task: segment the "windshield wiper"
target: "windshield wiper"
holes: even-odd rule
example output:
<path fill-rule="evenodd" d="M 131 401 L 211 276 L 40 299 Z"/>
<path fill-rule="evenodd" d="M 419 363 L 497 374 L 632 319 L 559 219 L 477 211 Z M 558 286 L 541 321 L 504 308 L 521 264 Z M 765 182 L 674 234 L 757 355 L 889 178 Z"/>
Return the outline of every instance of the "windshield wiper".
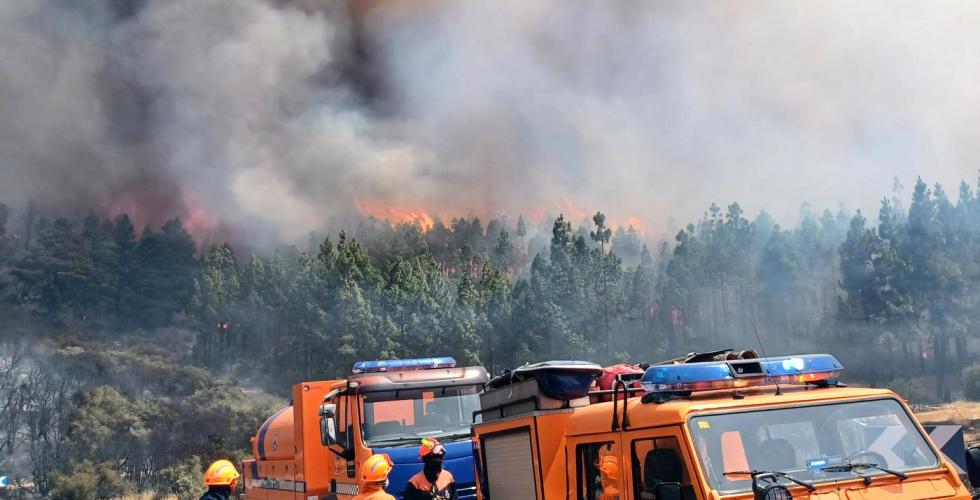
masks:
<path fill-rule="evenodd" d="M 851 472 L 862 469 L 871 469 L 880 471 L 894 476 L 903 481 L 909 478 L 907 475 L 901 472 L 885 468 L 880 467 L 876 464 L 870 463 L 855 462 L 842 465 L 824 467 L 821 471 L 830 472 Z M 866 484 L 870 482 L 870 478 L 862 475 L 865 479 Z"/>
<path fill-rule="evenodd" d="M 387 446 L 398 445 L 408 445 L 417 444 L 417 440 L 412 437 L 404 437 L 400 438 L 394 438 L 375 440 L 370 440 L 366 443 L 371 447 Z"/>
<path fill-rule="evenodd" d="M 760 470 L 750 470 L 748 471 L 732 471 L 724 472 L 723 475 L 750 475 L 754 484 L 758 477 L 769 477 L 775 480 L 782 478 L 805 488 L 811 493 L 816 491 L 816 487 L 811 483 L 797 479 L 785 472 L 780 471 Z"/>
<path fill-rule="evenodd" d="M 468 431 L 466 432 L 458 432 L 444 435 L 443 438 L 446 439 L 458 439 L 467 438 L 471 437 L 471 433 Z"/>

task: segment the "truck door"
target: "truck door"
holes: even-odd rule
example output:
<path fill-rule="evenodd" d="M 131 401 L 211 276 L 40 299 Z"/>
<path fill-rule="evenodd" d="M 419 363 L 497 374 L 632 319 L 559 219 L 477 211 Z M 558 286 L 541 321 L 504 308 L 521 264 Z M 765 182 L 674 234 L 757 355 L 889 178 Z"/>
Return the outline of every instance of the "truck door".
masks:
<path fill-rule="evenodd" d="M 569 448 L 569 498 L 575 500 L 625 500 L 623 475 L 624 465 L 620 433 L 580 437 L 570 441 Z"/>
<path fill-rule="evenodd" d="M 632 492 L 632 498 L 638 500 L 654 500 L 657 485 L 661 483 L 677 483 L 681 485 L 683 500 L 694 500 L 706 498 L 700 487 L 695 484 L 697 478 L 690 451 L 685 444 L 687 441 L 677 426 L 645 429 L 627 432 L 624 436 L 624 446 L 628 447 L 627 451 L 629 463 L 629 487 Z"/>
<path fill-rule="evenodd" d="M 350 498 L 358 493 L 358 486 L 356 478 L 356 472 L 357 456 L 355 443 L 357 443 L 354 411 L 351 407 L 356 398 L 346 395 L 339 395 L 327 401 L 335 406 L 334 422 L 335 426 L 336 442 L 329 446 L 330 450 L 326 464 L 318 463 L 311 463 L 307 465 L 312 469 L 308 474 L 325 474 L 324 479 L 317 482 L 325 482 L 328 495 L 324 498 L 331 500 Z"/>

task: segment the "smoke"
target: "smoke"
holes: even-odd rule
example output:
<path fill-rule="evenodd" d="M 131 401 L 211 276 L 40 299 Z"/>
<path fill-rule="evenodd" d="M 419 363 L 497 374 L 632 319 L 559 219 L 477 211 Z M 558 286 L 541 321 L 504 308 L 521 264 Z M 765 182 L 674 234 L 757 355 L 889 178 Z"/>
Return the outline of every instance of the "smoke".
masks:
<path fill-rule="evenodd" d="M 970 2 L 765 2 L 741 3 L 536 1 L 435 2 L 235 0 L 7 0 L 0 3 L 0 198 L 18 204 L 30 197 L 59 210 L 135 211 L 148 224 L 179 213 L 205 231 L 226 225 L 255 243 L 295 240 L 348 219 L 366 205 L 444 216 L 606 211 L 615 221 L 637 216 L 653 230 L 698 216 L 710 202 L 740 201 L 750 214 L 764 207 L 786 224 L 804 199 L 819 207 L 845 205 L 872 211 L 895 177 L 907 181 L 918 175 L 950 185 L 975 176 L 980 130 L 972 126 L 980 100 L 980 6 Z"/>

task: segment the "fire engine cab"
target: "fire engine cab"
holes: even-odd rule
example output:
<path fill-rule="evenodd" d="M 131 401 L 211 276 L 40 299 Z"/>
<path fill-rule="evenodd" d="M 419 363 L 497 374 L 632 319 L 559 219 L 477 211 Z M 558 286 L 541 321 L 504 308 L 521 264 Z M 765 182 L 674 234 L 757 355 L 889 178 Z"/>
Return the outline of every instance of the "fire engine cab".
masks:
<path fill-rule="evenodd" d="M 479 407 L 478 395 L 489 378 L 483 367 L 457 367 L 454 359 L 445 357 L 418 359 L 357 362 L 353 368 L 353 375 L 345 379 L 299 383 L 293 387 L 291 404 L 273 415 L 261 426 L 252 441 L 254 458 L 243 461 L 246 493 L 249 499 L 317 499 L 332 500 L 349 499 L 359 492 L 357 473 L 364 461 L 374 453 L 387 453 L 394 462 L 388 492 L 400 498 L 409 478 L 423 468 L 417 450 L 422 438 L 431 437 L 441 440 L 448 452 L 443 466 L 455 476 L 461 499 L 475 499 L 469 416 Z"/>
<path fill-rule="evenodd" d="M 590 391 L 602 368 L 585 362 L 553 362 L 534 365 L 491 380 L 474 417 L 473 435 L 479 498 L 497 500 L 615 500 L 642 499 L 675 500 L 808 498 L 813 499 L 935 498 L 970 499 L 970 494 L 950 461 L 934 446 L 903 400 L 889 390 L 846 387 L 838 381 L 844 367 L 830 354 L 759 358 L 751 350 L 738 353 L 723 351 L 711 355 L 680 358 L 646 368 L 640 380 L 641 388 L 633 388 L 623 379 L 611 391 Z"/>

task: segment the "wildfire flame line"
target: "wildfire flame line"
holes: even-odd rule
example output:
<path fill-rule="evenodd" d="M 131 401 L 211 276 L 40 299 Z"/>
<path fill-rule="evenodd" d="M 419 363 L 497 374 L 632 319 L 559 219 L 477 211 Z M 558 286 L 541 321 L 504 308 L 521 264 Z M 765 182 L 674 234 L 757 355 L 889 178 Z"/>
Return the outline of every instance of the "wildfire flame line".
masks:
<path fill-rule="evenodd" d="M 355 201 L 357 209 L 363 214 L 396 223 L 417 224 L 424 230 L 430 229 L 434 224 L 435 219 L 427 210 L 420 208 L 410 208 L 398 207 L 384 202 L 364 199 L 359 199 Z"/>
<path fill-rule="evenodd" d="M 386 221 L 395 224 L 416 224 L 426 231 L 433 227 L 435 220 L 435 211 L 426 208 L 401 205 L 386 201 L 366 198 L 359 198 L 355 200 L 355 208 L 363 215 Z M 541 224 L 549 222 L 545 219 L 550 216 L 555 216 L 559 213 L 564 213 L 568 219 L 574 223 L 590 224 L 592 214 L 579 208 L 567 197 L 553 203 L 558 213 L 550 214 L 542 207 L 532 207 L 526 213 L 526 218 L 534 224 Z M 646 226 L 638 216 L 630 216 L 622 219 L 612 218 L 607 219 L 607 226 L 615 230 L 621 228 L 626 231 L 631 227 L 642 235 L 646 233 Z"/>

